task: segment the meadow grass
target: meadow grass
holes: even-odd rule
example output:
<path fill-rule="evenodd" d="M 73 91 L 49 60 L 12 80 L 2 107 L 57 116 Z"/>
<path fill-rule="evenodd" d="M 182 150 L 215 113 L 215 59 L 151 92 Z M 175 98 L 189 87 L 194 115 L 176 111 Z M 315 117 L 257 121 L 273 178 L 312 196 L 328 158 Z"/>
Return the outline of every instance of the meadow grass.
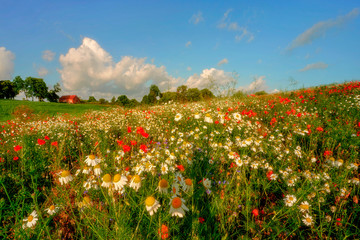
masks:
<path fill-rule="evenodd" d="M 0 140 L 0 168 L 2 172 L 0 179 L 0 236 L 4 238 L 29 239 L 324 239 L 356 239 L 360 238 L 359 175 L 360 117 L 360 82 L 351 82 L 346 84 L 302 90 L 280 95 L 252 96 L 239 99 L 224 99 L 205 102 L 156 106 L 146 109 L 116 109 L 88 112 L 80 116 L 61 116 L 23 122 L 14 120 L 2 125 Z"/>
<path fill-rule="evenodd" d="M 35 101 L 13 100 L 0 100 L 0 122 L 9 120 L 14 118 L 13 113 L 17 107 L 22 106 L 27 106 L 34 114 L 41 115 L 51 116 L 52 117 L 61 114 L 70 114 L 75 116 L 79 116 L 87 111 L 92 110 L 102 110 L 107 108 L 108 106 L 93 104 L 67 104 L 61 103 L 39 102 Z"/>

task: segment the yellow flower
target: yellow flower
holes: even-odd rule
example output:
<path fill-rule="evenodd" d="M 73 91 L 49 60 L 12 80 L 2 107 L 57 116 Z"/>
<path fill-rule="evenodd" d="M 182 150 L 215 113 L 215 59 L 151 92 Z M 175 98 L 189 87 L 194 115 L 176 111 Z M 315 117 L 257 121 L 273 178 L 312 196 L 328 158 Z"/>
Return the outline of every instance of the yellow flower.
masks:
<path fill-rule="evenodd" d="M 36 222 L 38 221 L 38 217 L 36 211 L 34 210 L 27 218 L 23 219 L 24 223 L 22 227 L 23 229 L 27 228 L 31 228 L 35 226 Z"/>
<path fill-rule="evenodd" d="M 146 198 L 145 203 L 146 209 L 149 213 L 151 216 L 155 213 L 156 213 L 157 210 L 160 206 L 159 202 L 154 198 L 154 197 L 150 196 Z"/>
<path fill-rule="evenodd" d="M 61 185 L 66 184 L 71 181 L 73 180 L 73 178 L 70 173 L 70 171 L 66 170 L 65 170 L 61 172 L 59 180 L 61 184 Z"/>

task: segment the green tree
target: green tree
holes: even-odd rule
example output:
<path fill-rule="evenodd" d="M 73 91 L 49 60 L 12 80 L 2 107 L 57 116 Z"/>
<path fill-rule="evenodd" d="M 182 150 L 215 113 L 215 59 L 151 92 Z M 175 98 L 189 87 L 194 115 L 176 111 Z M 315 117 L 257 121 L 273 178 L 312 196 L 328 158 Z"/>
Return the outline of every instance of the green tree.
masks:
<path fill-rule="evenodd" d="M 158 87 L 158 86 L 153 84 L 153 85 L 150 86 L 150 90 L 148 96 L 148 100 L 149 104 L 154 104 L 158 101 L 159 100 L 157 99 L 162 97 L 162 95 Z"/>
<path fill-rule="evenodd" d="M 30 97 L 31 97 L 33 101 L 33 98 L 36 97 L 41 101 L 45 98 L 47 97 L 48 92 L 48 88 L 46 85 L 46 84 L 43 79 L 39 78 L 27 77 L 25 80 L 25 85 L 24 83 L 25 89 L 25 94 L 27 98 Z"/>
<path fill-rule="evenodd" d="M 148 97 L 148 95 L 144 95 L 142 99 L 141 104 L 145 104 L 146 105 L 150 104 Z"/>
<path fill-rule="evenodd" d="M 189 88 L 186 93 L 186 97 L 187 101 L 192 101 L 192 102 L 196 101 L 200 101 L 202 98 L 200 90 L 197 88 Z"/>
<path fill-rule="evenodd" d="M 111 100 L 111 104 L 115 104 L 116 103 L 116 99 L 114 95 Z"/>
<path fill-rule="evenodd" d="M 124 106 L 125 107 L 129 105 L 130 101 L 126 95 L 122 95 L 120 96 L 119 96 L 116 102 L 121 106 Z"/>
<path fill-rule="evenodd" d="M 162 94 L 162 98 L 160 100 L 161 103 L 166 103 L 172 101 L 176 101 L 177 99 L 177 93 L 175 92 L 165 92 L 163 93 Z"/>
<path fill-rule="evenodd" d="M 177 90 L 177 100 L 183 102 L 184 102 L 188 99 L 186 97 L 187 89 L 188 87 L 186 85 L 182 85 L 178 87 Z"/>
<path fill-rule="evenodd" d="M 215 97 L 214 95 L 209 89 L 205 88 L 206 89 L 202 89 L 200 92 L 203 99 L 207 100 Z"/>
<path fill-rule="evenodd" d="M 57 83 L 53 86 L 53 90 L 49 90 L 48 94 L 47 95 L 47 100 L 50 102 L 58 102 L 59 96 L 56 94 L 61 91 L 60 85 L 61 84 Z"/>
<path fill-rule="evenodd" d="M 89 96 L 88 102 L 97 102 L 97 101 L 94 96 Z"/>
<path fill-rule="evenodd" d="M 105 104 L 109 102 L 105 99 L 103 98 L 100 98 L 99 101 L 100 104 Z"/>
<path fill-rule="evenodd" d="M 135 99 L 131 99 L 128 105 L 128 107 L 134 108 L 135 107 L 139 105 L 140 103 Z"/>
<path fill-rule="evenodd" d="M 0 83 L 0 99 L 5 99 L 3 98 L 9 99 L 13 99 L 17 94 L 15 86 L 10 80 L 1 80 Z"/>
<path fill-rule="evenodd" d="M 25 89 L 25 82 L 20 76 L 16 76 L 13 80 L 13 83 L 15 87 L 15 89 L 18 95 L 22 90 L 24 93 Z"/>

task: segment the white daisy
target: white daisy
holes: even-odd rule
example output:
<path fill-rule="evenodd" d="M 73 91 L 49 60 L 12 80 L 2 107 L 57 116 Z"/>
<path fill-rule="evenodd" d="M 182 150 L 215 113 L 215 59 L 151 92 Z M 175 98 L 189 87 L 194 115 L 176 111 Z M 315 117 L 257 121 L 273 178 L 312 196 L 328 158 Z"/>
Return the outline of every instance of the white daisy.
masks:
<path fill-rule="evenodd" d="M 56 213 L 59 209 L 59 207 L 54 205 L 52 205 L 48 208 L 44 210 L 50 215 L 52 215 Z"/>
<path fill-rule="evenodd" d="M 100 176 L 102 172 L 100 165 L 101 164 L 98 164 L 94 166 L 94 173 L 96 176 Z"/>
<path fill-rule="evenodd" d="M 130 183 L 130 187 L 134 189 L 136 191 L 138 191 L 141 186 L 141 177 L 138 175 L 134 175 L 131 179 Z"/>
<path fill-rule="evenodd" d="M 145 203 L 146 209 L 149 213 L 151 217 L 155 212 L 156 214 L 157 209 L 161 206 L 159 203 L 154 197 L 150 196 L 146 198 Z"/>
<path fill-rule="evenodd" d="M 120 174 L 116 174 L 113 179 L 113 182 L 115 190 L 119 190 L 121 194 L 124 190 L 124 186 L 127 184 L 128 180 L 126 176 L 121 176 Z"/>
<path fill-rule="evenodd" d="M 211 180 L 210 180 L 206 178 L 204 178 L 202 182 L 204 186 L 206 189 L 210 189 L 211 187 Z"/>
<path fill-rule="evenodd" d="M 158 188 L 160 193 L 167 193 L 168 191 L 168 189 L 169 185 L 167 180 L 166 179 L 162 179 L 159 181 L 159 185 Z"/>
<path fill-rule="evenodd" d="M 94 155 L 92 154 L 86 157 L 88 158 L 85 159 L 85 163 L 89 166 L 94 166 L 100 163 L 101 161 L 102 160 L 98 158 Z"/>
<path fill-rule="evenodd" d="M 61 185 L 66 184 L 71 181 L 73 180 L 73 178 L 70 173 L 70 171 L 66 170 L 65 170 L 61 172 L 59 180 L 61 184 Z"/>
<path fill-rule="evenodd" d="M 308 212 L 310 207 L 310 205 L 307 201 L 303 201 L 305 202 L 302 202 L 299 206 L 300 211 L 303 213 Z"/>
<path fill-rule="evenodd" d="M 184 180 L 181 185 L 182 185 L 182 188 L 184 192 L 186 192 L 190 190 L 191 190 L 191 189 L 193 185 L 192 180 L 188 178 Z"/>
<path fill-rule="evenodd" d="M 23 219 L 24 223 L 22 227 L 23 229 L 27 228 L 31 228 L 35 226 L 36 222 L 38 221 L 38 217 L 36 211 L 34 210 L 27 218 Z"/>
<path fill-rule="evenodd" d="M 177 216 L 181 218 L 185 215 L 185 211 L 189 211 L 189 210 L 184 204 L 185 200 L 181 198 L 174 196 L 171 200 L 169 206 L 170 204 L 170 214 L 173 216 Z"/>
<path fill-rule="evenodd" d="M 106 188 L 110 188 L 112 184 L 112 179 L 110 174 L 105 174 L 102 178 L 103 182 L 102 182 L 101 186 Z"/>
<path fill-rule="evenodd" d="M 313 224 L 313 219 L 311 215 L 307 214 L 306 214 L 303 219 L 304 220 L 302 220 L 305 225 L 310 226 Z"/>
<path fill-rule="evenodd" d="M 178 113 L 175 115 L 175 119 L 173 120 L 177 121 L 181 120 L 182 116 L 180 113 Z"/>
<path fill-rule="evenodd" d="M 287 195 L 284 200 L 285 201 L 285 205 L 289 207 L 293 206 L 294 202 L 295 203 L 297 199 L 294 195 Z"/>

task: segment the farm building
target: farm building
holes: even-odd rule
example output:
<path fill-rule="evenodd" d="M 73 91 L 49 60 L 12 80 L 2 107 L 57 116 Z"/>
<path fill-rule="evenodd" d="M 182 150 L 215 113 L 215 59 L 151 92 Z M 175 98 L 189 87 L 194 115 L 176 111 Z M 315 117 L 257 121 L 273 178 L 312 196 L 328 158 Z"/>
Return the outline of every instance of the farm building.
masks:
<path fill-rule="evenodd" d="M 66 95 L 59 98 L 59 100 L 60 103 L 68 103 L 73 104 L 80 103 L 80 99 L 75 95 Z"/>

